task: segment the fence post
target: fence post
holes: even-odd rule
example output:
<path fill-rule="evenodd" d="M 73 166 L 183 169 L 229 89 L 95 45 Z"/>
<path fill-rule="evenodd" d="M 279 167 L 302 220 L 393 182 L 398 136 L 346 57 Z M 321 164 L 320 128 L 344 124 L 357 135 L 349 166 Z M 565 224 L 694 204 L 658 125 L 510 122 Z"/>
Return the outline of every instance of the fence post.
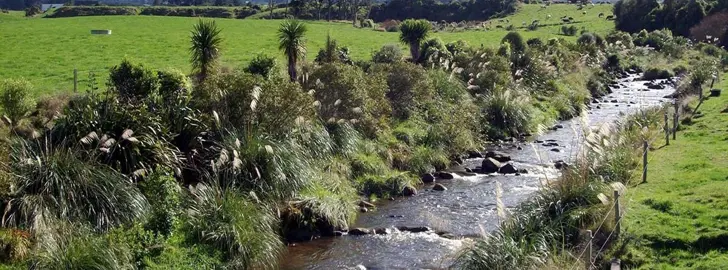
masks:
<path fill-rule="evenodd" d="M 643 143 L 643 166 L 642 183 L 646 183 L 647 181 L 647 172 L 648 162 L 647 158 L 648 152 L 648 144 L 647 140 L 644 140 Z"/>
<path fill-rule="evenodd" d="M 670 133 L 668 117 L 668 111 L 666 108 L 664 115 L 664 123 L 665 121 L 664 128 L 666 142 L 665 145 L 669 145 L 669 141 Z"/>
<path fill-rule="evenodd" d="M 613 192 L 614 192 L 615 212 L 615 222 L 616 220 L 614 235 L 615 233 L 615 240 L 619 238 L 619 236 L 621 228 L 621 218 L 620 203 L 619 199 L 620 195 L 618 190 L 615 189 Z"/>
<path fill-rule="evenodd" d="M 591 230 L 586 230 L 586 236 L 588 240 L 587 243 L 587 249 L 586 254 L 587 258 L 586 265 L 586 270 L 590 270 L 591 269 L 592 261 L 592 248 L 593 234 Z"/>
<path fill-rule="evenodd" d="M 78 72 L 77 68 L 74 68 L 73 73 L 74 78 L 73 89 L 74 93 L 78 92 L 77 91 L 78 77 Z"/>
<path fill-rule="evenodd" d="M 621 268 L 621 260 L 615 258 L 615 259 L 612 260 L 610 270 L 620 270 Z"/>
<path fill-rule="evenodd" d="M 672 128 L 673 136 L 672 140 L 676 140 L 676 132 L 678 128 L 679 110 L 679 101 L 676 97 L 674 100 L 674 107 L 673 126 L 673 130 Z"/>

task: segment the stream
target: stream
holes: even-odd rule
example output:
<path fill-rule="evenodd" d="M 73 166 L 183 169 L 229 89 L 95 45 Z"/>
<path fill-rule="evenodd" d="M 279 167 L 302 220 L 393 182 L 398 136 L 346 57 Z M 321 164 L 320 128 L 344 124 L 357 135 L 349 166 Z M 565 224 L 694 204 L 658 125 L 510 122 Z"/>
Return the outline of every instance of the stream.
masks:
<path fill-rule="evenodd" d="M 381 201 L 374 211 L 360 214 L 357 221 L 350 228 L 362 227 L 369 228 L 391 228 L 391 233 L 383 235 L 347 236 L 323 238 L 290 246 L 280 262 L 281 269 L 364 269 L 421 269 L 447 269 L 452 263 L 465 238 L 478 237 L 496 229 L 500 222 L 496 209 L 496 182 L 500 182 L 502 189 L 502 201 L 507 208 L 513 208 L 526 200 L 548 180 L 552 181 L 558 177 L 558 171 L 554 167 L 554 161 L 563 160 L 568 163 L 579 151 L 583 130 L 587 128 L 595 128 L 607 123 L 612 123 L 642 108 L 651 107 L 670 100 L 662 97 L 674 92 L 674 88 L 668 84 L 662 89 L 648 89 L 644 81 L 639 81 L 640 74 L 633 74 L 617 80 L 618 87 L 611 87 L 612 93 L 589 105 L 590 109 L 583 116 L 557 123 L 558 129 L 547 131 L 531 138 L 531 142 L 519 143 L 494 150 L 510 155 L 515 168 L 526 169 L 528 173 L 517 175 L 481 174 L 436 181 L 448 187 L 446 191 L 432 191 L 433 183 L 418 187 L 418 195 L 411 197 L 400 197 L 393 201 Z M 432 228 L 433 232 L 416 233 L 397 231 L 398 226 L 426 226 Z M 479 167 L 483 159 L 466 159 L 464 166 L 470 168 Z M 452 240 L 437 235 L 434 231 L 443 231 L 456 236 Z M 558 146 L 546 146 L 549 142 L 558 144 Z"/>

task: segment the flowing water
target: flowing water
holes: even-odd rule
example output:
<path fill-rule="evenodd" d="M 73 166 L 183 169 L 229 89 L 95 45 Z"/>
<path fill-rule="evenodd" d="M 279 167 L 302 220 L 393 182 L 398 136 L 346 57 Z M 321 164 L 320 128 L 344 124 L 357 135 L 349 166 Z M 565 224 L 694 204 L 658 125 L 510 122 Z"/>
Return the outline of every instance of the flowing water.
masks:
<path fill-rule="evenodd" d="M 280 263 L 281 269 L 353 269 L 358 265 L 371 269 L 444 269 L 450 266 L 465 238 L 476 237 L 496 229 L 499 223 L 499 218 L 496 212 L 496 182 L 500 182 L 502 189 L 502 200 L 506 207 L 511 208 L 526 200 L 548 180 L 553 181 L 559 173 L 553 166 L 555 160 L 570 161 L 580 149 L 582 130 L 614 122 L 627 114 L 668 101 L 662 97 L 673 92 L 673 88 L 669 86 L 659 90 L 646 89 L 645 81 L 637 81 L 638 75 L 631 75 L 618 81 L 619 87 L 612 87 L 613 93 L 601 98 L 598 103 L 592 103 L 583 117 L 557 123 L 562 127 L 535 137 L 533 141 L 504 147 L 496 150 L 510 155 L 516 168 L 529 170 L 527 174 L 515 175 L 481 174 L 439 181 L 449 189 L 443 192 L 431 190 L 433 184 L 421 186 L 416 196 L 399 198 L 379 204 L 375 211 L 361 214 L 355 224 L 350 227 L 391 228 L 393 232 L 384 235 L 346 236 L 320 239 L 291 246 Z M 433 232 L 423 233 L 400 232 L 394 228 L 401 226 L 427 226 L 436 231 L 444 231 L 456 236 L 455 240 L 440 237 Z M 470 159 L 465 162 L 465 167 L 474 168 L 480 165 L 482 159 Z M 559 146 L 544 146 L 552 141 Z"/>

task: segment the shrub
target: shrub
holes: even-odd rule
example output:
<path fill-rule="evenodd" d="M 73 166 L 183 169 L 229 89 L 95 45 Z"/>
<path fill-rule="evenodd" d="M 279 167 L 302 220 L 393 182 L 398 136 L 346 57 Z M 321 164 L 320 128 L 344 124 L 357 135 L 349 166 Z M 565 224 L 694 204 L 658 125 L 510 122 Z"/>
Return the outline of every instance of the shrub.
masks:
<path fill-rule="evenodd" d="M 427 78 L 424 70 L 420 67 L 411 63 L 400 62 L 384 66 L 378 66 L 374 73 L 383 72 L 386 76 L 389 89 L 386 95 L 392 107 L 392 116 L 398 119 L 406 120 L 420 109 L 422 103 L 432 98 L 433 92 L 427 82 Z"/>
<path fill-rule="evenodd" d="M 386 20 L 380 24 L 380 27 L 384 29 L 388 32 L 399 32 L 400 30 L 400 26 L 399 28 L 400 21 L 394 20 Z"/>
<path fill-rule="evenodd" d="M 139 188 L 142 193 L 150 203 L 151 214 L 144 225 L 146 229 L 161 235 L 169 236 L 176 225 L 178 217 L 178 213 L 181 202 L 181 188 L 172 174 L 171 170 L 157 167 L 149 176 L 145 177 L 143 181 L 139 183 Z"/>
<path fill-rule="evenodd" d="M 591 46 L 596 44 L 596 39 L 593 33 L 583 33 L 577 40 L 577 44 L 584 46 Z"/>
<path fill-rule="evenodd" d="M 574 36 L 577 34 L 578 30 L 578 28 L 574 26 L 568 26 L 564 25 L 563 27 L 562 25 L 561 32 L 565 35 L 570 36 Z"/>
<path fill-rule="evenodd" d="M 611 31 L 605 38 L 605 40 L 610 44 L 618 45 L 622 45 L 626 47 L 626 48 L 630 48 L 634 47 L 633 41 L 631 35 L 625 32 L 617 31 Z"/>
<path fill-rule="evenodd" d="M 283 246 L 277 234 L 276 218 L 264 204 L 257 202 L 255 197 L 248 197 L 243 191 L 232 188 L 225 188 L 215 183 L 201 183 L 190 188 L 190 195 L 186 203 L 187 207 L 184 231 L 188 232 L 191 240 L 209 245 L 222 252 L 226 261 L 228 261 L 228 267 L 236 269 L 260 268 L 273 268 L 276 263 Z"/>
<path fill-rule="evenodd" d="M 32 107 L 29 94 L 32 88 L 31 84 L 25 80 L 9 80 L 7 79 L 0 82 L 0 111 L 9 123 L 10 126 L 17 126 L 19 121 L 25 117 L 30 111 Z"/>
<path fill-rule="evenodd" d="M 371 19 L 366 19 L 361 21 L 361 27 L 364 28 L 374 28 L 375 24 L 373 20 Z"/>
<path fill-rule="evenodd" d="M 402 61 L 404 59 L 404 55 L 401 49 L 398 45 L 394 44 L 388 44 L 383 46 L 380 50 L 372 54 L 372 61 L 376 63 L 393 63 Z"/>
<path fill-rule="evenodd" d="M 528 39 L 527 42 L 526 42 L 529 47 L 539 47 L 544 45 L 543 41 L 541 39 L 537 38 L 530 38 L 532 39 Z"/>
<path fill-rule="evenodd" d="M 679 65 L 674 68 L 673 69 L 674 74 L 677 76 L 682 76 L 688 73 L 688 68 L 683 65 Z"/>
<path fill-rule="evenodd" d="M 42 12 L 41 7 L 37 5 L 33 5 L 25 9 L 25 17 L 32 17 L 38 14 L 41 14 Z"/>
<path fill-rule="evenodd" d="M 350 122 L 369 136 L 373 135 L 374 131 L 378 129 L 383 125 L 382 120 L 391 110 L 385 98 L 387 86 L 383 76 L 369 76 L 357 67 L 339 64 L 326 64 L 317 69 L 309 76 L 310 82 L 306 87 L 314 90 L 314 97 L 318 105 L 318 115 L 325 121 L 330 124 L 341 121 Z"/>
<path fill-rule="evenodd" d="M 426 67 L 438 67 L 442 66 L 445 68 L 449 68 L 448 64 L 452 59 L 453 57 L 449 50 L 445 47 L 444 43 L 438 38 L 427 40 L 422 46 L 419 61 L 421 63 Z"/>
<path fill-rule="evenodd" d="M 110 69 L 109 82 L 120 98 L 127 100 L 137 100 L 145 98 L 157 92 L 160 86 L 159 78 L 157 73 L 154 70 L 147 68 L 140 64 L 134 64 L 125 58 L 120 65 L 115 66 Z"/>
<path fill-rule="evenodd" d="M 528 98 L 512 90 L 507 90 L 499 89 L 485 97 L 481 103 L 482 117 L 481 121 L 487 136 L 492 139 L 514 136 L 527 132 L 532 128 L 532 108 L 529 104 Z"/>
<path fill-rule="evenodd" d="M 181 72 L 176 70 L 164 70 L 158 71 L 159 85 L 159 94 L 167 103 L 167 105 L 171 106 L 176 102 L 182 101 L 185 106 L 189 98 L 189 93 L 192 88 L 191 83 L 189 78 Z"/>
<path fill-rule="evenodd" d="M 135 15 L 139 14 L 139 10 L 134 7 L 124 7 L 102 6 L 66 6 L 59 8 L 53 13 L 46 17 L 53 18 L 71 17 L 82 16 L 97 16 L 120 15 Z"/>
<path fill-rule="evenodd" d="M 668 79 L 674 76 L 669 70 L 662 69 L 656 68 L 651 68 L 644 72 L 644 73 L 642 77 L 643 80 L 651 80 L 664 79 Z"/>
<path fill-rule="evenodd" d="M 261 53 L 256 56 L 248 65 L 244 70 L 249 73 L 263 76 L 265 78 L 270 78 L 271 72 L 275 70 L 276 64 L 276 60 L 274 57 L 270 57 L 266 55 Z"/>

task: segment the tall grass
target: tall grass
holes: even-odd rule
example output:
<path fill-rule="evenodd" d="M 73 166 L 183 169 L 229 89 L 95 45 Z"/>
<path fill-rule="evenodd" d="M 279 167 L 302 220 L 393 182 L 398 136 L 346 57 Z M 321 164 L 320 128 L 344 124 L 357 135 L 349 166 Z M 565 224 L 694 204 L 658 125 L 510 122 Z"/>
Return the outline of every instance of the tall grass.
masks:
<path fill-rule="evenodd" d="M 83 154 L 61 146 L 52 146 L 48 140 L 29 141 L 17 138 L 11 147 L 11 161 L 8 169 L 11 175 L 14 186 L 6 200 L 6 210 L 2 220 L 4 226 L 26 227 L 33 231 L 41 231 L 56 219 L 77 222 L 87 222 L 97 229 L 104 229 L 133 221 L 143 216 L 148 211 L 148 203 L 144 197 L 128 178 L 106 166 L 94 162 Z"/>
<path fill-rule="evenodd" d="M 242 190 L 220 183 L 217 178 L 207 183 L 200 183 L 190 189 L 184 226 L 193 241 L 210 245 L 216 249 L 222 251 L 228 263 L 228 267 L 236 269 L 259 268 L 269 269 L 274 267 L 283 246 L 277 234 L 276 219 L 271 209 L 267 207 L 258 200 L 254 193 L 246 193 Z"/>

